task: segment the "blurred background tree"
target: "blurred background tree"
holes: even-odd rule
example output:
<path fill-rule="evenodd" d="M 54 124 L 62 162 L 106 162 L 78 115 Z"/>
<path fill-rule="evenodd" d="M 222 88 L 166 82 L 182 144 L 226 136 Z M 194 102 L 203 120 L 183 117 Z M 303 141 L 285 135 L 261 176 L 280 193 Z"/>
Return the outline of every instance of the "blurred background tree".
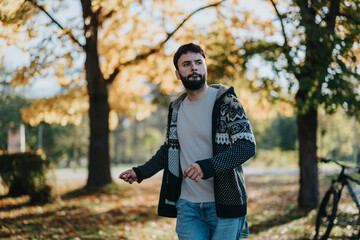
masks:
<path fill-rule="evenodd" d="M 360 52 L 359 43 L 360 37 L 359 33 L 360 27 L 360 3 L 356 1 L 267 1 L 273 8 L 278 20 L 270 23 L 266 29 L 262 29 L 257 36 L 243 40 L 241 44 L 243 63 L 246 67 L 255 57 L 271 69 L 272 73 L 267 76 L 262 76 L 255 72 L 252 83 L 254 91 L 267 92 L 266 96 L 276 102 L 280 100 L 291 104 L 296 111 L 299 151 L 300 177 L 299 206 L 306 209 L 312 209 L 317 207 L 319 198 L 318 175 L 318 167 L 314 157 L 317 151 L 318 110 L 321 106 L 328 113 L 334 113 L 338 107 L 342 108 L 350 115 L 359 115 L 360 98 L 359 93 L 359 80 Z M 240 18 L 233 18 L 234 26 Z"/>
<path fill-rule="evenodd" d="M 0 68 L 0 150 L 7 150 L 7 142 L 8 128 L 20 125 L 22 121 L 20 113 L 20 108 L 30 105 L 30 101 L 23 96 L 19 95 L 15 93 L 13 87 L 9 82 L 11 78 L 11 74 L 1 63 Z M 37 139 L 36 132 L 27 125 L 26 126 L 26 140 L 27 148 L 36 149 Z"/>
<path fill-rule="evenodd" d="M 26 148 L 28 150 L 35 150 L 40 148 L 47 156 L 50 161 L 57 164 L 62 159 L 67 159 L 65 165 L 69 165 L 71 161 L 79 162 L 79 159 L 87 156 L 87 135 L 86 124 L 82 123 L 78 126 L 71 124 L 64 126 L 57 124 L 51 124 L 43 123 L 37 127 L 33 127 L 29 124 L 25 124 Z M 7 150 L 7 140 L 8 128 L 19 125 L 24 123 L 21 118 L 20 109 L 30 106 L 33 100 L 26 97 L 22 94 L 16 91 L 13 86 L 9 83 L 12 77 L 10 72 L 6 69 L 4 65 L 0 65 L 0 150 L 5 151 Z M 41 146 L 39 146 L 39 135 L 40 133 L 43 140 Z M 39 132 L 39 128 L 42 128 L 41 132 Z"/>
<path fill-rule="evenodd" d="M 43 78 L 55 75 L 63 89 L 62 94 L 46 99 L 35 100 L 30 107 L 22 109 L 22 118 L 34 126 L 42 121 L 64 125 L 68 123 L 80 124 L 83 115 L 88 111 L 90 129 L 89 158 L 87 187 L 102 186 L 111 182 L 109 151 L 109 130 L 116 127 L 118 120 L 115 112 L 139 119 L 147 117 L 155 108 L 143 97 L 150 92 L 149 82 L 166 93 L 174 91 L 179 86 L 169 77 L 171 60 L 165 53 L 164 46 L 194 13 L 206 8 L 218 6 L 221 2 L 213 3 L 186 15 L 179 4 L 173 1 L 119 1 L 107 0 L 99 1 L 83 0 L 79 2 L 57 1 L 27 0 L 23 1 L 4 1 L 0 2 L 1 30 L 0 36 L 9 45 L 16 45 L 30 54 L 30 64 L 19 69 L 12 80 L 12 85 L 25 85 L 39 78 Z M 65 26 L 56 17 L 56 13 L 67 11 L 75 4 L 81 4 L 81 13 L 66 21 Z"/>

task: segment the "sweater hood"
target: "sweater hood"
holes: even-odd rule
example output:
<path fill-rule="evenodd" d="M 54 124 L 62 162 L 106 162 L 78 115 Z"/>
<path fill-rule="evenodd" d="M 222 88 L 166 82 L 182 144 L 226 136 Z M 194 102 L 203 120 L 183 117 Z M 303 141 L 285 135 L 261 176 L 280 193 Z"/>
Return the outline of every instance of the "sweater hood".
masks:
<path fill-rule="evenodd" d="M 228 91 L 232 93 L 234 92 L 233 87 L 229 88 L 226 86 L 222 84 L 213 84 L 208 87 L 211 87 L 217 89 L 219 89 L 218 90 L 217 94 L 216 99 L 220 98 L 224 93 Z M 182 101 L 186 98 L 187 94 L 188 93 L 184 92 L 172 102 L 171 106 L 172 108 L 177 104 Z"/>

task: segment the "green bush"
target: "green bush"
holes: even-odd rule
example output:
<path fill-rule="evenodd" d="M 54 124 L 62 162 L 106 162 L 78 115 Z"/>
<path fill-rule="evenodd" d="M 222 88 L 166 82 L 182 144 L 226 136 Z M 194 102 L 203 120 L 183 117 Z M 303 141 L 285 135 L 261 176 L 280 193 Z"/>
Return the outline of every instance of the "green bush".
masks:
<path fill-rule="evenodd" d="M 50 201 L 51 195 L 51 190 L 50 186 L 46 182 L 46 171 L 48 167 L 49 163 L 45 158 L 35 153 L 31 152 L 25 153 L 6 154 L 0 155 L 0 175 L 5 184 L 9 187 L 9 191 L 8 196 L 14 197 L 15 196 L 26 195 L 30 195 L 30 202 L 33 204 L 40 204 L 45 203 Z"/>

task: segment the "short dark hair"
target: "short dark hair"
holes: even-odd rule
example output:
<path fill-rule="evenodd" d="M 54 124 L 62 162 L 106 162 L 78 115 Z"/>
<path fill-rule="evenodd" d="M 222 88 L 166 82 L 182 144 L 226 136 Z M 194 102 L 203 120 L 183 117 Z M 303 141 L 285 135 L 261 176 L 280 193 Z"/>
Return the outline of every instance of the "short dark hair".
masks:
<path fill-rule="evenodd" d="M 189 44 L 185 44 L 181 46 L 180 46 L 176 53 L 174 55 L 173 62 L 176 69 L 176 70 L 180 70 L 178 68 L 178 61 L 182 54 L 185 54 L 190 51 L 190 52 L 199 53 L 205 58 L 205 54 L 203 49 L 199 46 L 195 44 L 191 43 L 187 43 Z"/>

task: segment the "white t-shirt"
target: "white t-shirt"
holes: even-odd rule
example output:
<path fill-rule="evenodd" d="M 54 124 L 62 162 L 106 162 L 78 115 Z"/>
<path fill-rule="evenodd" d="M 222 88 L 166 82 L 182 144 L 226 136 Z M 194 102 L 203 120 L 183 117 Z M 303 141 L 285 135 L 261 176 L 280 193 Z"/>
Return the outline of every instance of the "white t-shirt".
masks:
<path fill-rule="evenodd" d="M 182 173 L 191 164 L 199 160 L 210 158 L 213 156 L 212 141 L 212 112 L 218 89 L 210 88 L 207 93 L 200 100 L 194 101 L 190 101 L 186 96 L 180 107 L 178 114 L 178 137 L 180 145 L 180 162 Z M 199 182 L 187 178 L 182 181 L 181 192 L 180 198 L 194 203 L 209 202 L 214 202 L 213 177 L 205 180 L 201 178 Z"/>

